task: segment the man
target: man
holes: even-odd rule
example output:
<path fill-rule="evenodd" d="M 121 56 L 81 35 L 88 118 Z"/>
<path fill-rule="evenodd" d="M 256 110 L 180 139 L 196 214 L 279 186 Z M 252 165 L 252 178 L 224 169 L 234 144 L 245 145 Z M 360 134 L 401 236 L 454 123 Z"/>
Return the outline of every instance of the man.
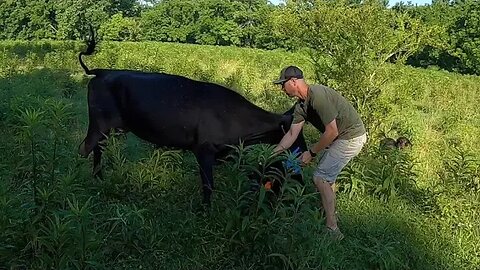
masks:
<path fill-rule="evenodd" d="M 326 216 L 326 228 L 336 239 L 341 240 L 343 236 L 338 227 L 335 215 L 335 198 L 334 185 L 337 177 L 346 164 L 354 157 L 358 155 L 366 141 L 366 131 L 363 123 L 359 115 L 352 105 L 340 94 L 334 90 L 322 85 L 309 85 L 305 82 L 302 71 L 297 66 L 288 66 L 281 71 L 280 76 L 274 83 L 282 86 L 282 90 L 290 97 L 295 97 L 299 99 L 295 106 L 294 117 L 291 128 L 284 136 L 273 151 L 278 152 L 288 149 L 295 140 L 302 128 L 305 122 L 309 122 L 319 130 L 322 134 L 319 140 L 300 156 L 302 164 L 308 164 L 320 151 L 325 150 L 314 173 L 313 180 L 321 196 L 321 200 Z"/>

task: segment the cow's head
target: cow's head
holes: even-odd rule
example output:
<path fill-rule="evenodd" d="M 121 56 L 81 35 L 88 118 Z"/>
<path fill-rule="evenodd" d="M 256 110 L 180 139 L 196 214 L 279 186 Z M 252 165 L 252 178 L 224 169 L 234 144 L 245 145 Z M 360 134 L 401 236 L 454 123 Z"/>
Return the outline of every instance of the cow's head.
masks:
<path fill-rule="evenodd" d="M 279 128 L 271 138 L 273 144 L 278 144 L 282 138 L 289 130 L 293 121 L 294 106 L 282 115 L 280 123 Z M 292 160 L 285 160 L 276 162 L 272 166 L 281 171 L 285 169 L 289 170 L 291 174 L 291 178 L 303 184 L 304 183 L 300 168 L 298 162 L 297 164 Z M 258 184 L 264 185 L 266 189 L 271 189 L 275 194 L 279 194 L 283 182 L 279 182 L 276 180 L 269 180 L 255 172 L 249 175 L 249 179 L 253 180 L 254 187 L 258 188 Z M 304 151 L 307 151 L 307 146 L 302 130 L 299 134 L 296 140 L 288 150 L 296 155 L 300 156 Z M 260 179 L 262 179 L 261 183 L 256 182 Z M 295 159 L 292 154 L 291 158 Z"/>

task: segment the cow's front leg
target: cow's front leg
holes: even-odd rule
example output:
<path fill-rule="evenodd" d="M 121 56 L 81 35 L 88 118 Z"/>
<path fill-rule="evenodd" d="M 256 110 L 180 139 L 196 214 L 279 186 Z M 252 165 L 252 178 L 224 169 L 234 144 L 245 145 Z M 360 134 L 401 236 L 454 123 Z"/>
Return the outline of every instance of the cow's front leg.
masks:
<path fill-rule="evenodd" d="M 215 153 L 208 147 L 204 147 L 200 149 L 195 153 L 200 169 L 200 173 L 202 182 L 203 194 L 203 204 L 210 208 L 211 202 L 211 198 L 212 192 L 214 188 L 213 179 L 213 167 L 215 160 Z"/>

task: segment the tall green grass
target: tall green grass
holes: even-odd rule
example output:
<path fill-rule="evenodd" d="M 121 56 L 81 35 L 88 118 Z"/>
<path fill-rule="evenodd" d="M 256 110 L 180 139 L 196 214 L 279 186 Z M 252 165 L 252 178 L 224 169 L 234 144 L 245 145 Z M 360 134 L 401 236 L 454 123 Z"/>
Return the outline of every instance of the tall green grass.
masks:
<path fill-rule="evenodd" d="M 371 107 L 375 117 L 368 124 L 369 140 L 364 150 L 344 171 L 339 179 L 338 208 L 340 225 L 346 236 L 342 242 L 333 242 L 322 233 L 324 218 L 320 210 L 319 197 L 310 181 L 313 167 L 304 169 L 307 185 L 303 187 L 289 180 L 277 198 L 263 188 L 253 193 L 246 177 L 254 165 L 271 160 L 271 147 L 263 146 L 233 149 L 233 161 L 218 165 L 215 171 L 216 189 L 212 208 L 209 214 L 195 213 L 201 197 L 197 165 L 192 155 L 174 150 L 159 150 L 131 135 L 109 138 L 104 157 L 105 180 L 101 181 L 90 177 L 91 161 L 79 158 L 76 151 L 85 134 L 87 123 L 86 85 L 88 80 L 78 64 L 77 56 L 84 44 L 53 42 L 1 42 L 0 48 L 0 269 L 129 269 L 133 268 L 154 269 L 477 269 L 480 264 L 480 151 L 478 134 L 480 130 L 480 78 L 432 70 L 422 70 L 393 65 L 382 72 L 389 80 Z M 282 112 L 294 104 L 271 84 L 283 66 L 293 64 L 303 67 L 309 82 L 314 82 L 313 69 L 306 55 L 236 48 L 154 43 L 101 43 L 96 54 L 85 58 L 89 68 L 122 68 L 167 72 L 225 85 L 238 91 L 256 104 L 271 111 Z M 378 141 L 385 135 L 393 137 L 405 135 L 413 141 L 413 148 L 402 152 L 386 152 L 378 149 Z M 305 132 L 309 142 L 315 141 L 319 134 L 308 125 Z"/>

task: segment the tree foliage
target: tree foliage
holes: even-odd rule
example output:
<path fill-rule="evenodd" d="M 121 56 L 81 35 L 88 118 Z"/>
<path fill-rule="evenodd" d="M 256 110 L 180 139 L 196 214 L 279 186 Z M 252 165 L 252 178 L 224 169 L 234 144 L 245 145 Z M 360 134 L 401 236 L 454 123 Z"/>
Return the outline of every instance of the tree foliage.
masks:
<path fill-rule="evenodd" d="M 34 1 L 20 0 L 5 0 L 0 2 L 0 39 L 23 39 L 27 40 L 38 39 L 59 39 L 63 40 L 80 39 L 87 33 L 89 23 L 98 28 L 103 24 L 108 22 L 110 17 L 117 13 L 121 13 L 131 16 L 137 16 L 140 11 L 140 5 L 134 0 L 38 0 Z"/>
<path fill-rule="evenodd" d="M 480 35 L 480 2 L 473 0 L 454 1 L 440 0 L 433 0 L 432 5 L 419 7 L 410 5 L 399 4 L 394 7 L 394 10 L 407 12 L 413 17 L 421 19 L 427 26 L 439 28 L 443 30 L 438 34 L 435 42 L 416 52 L 408 61 L 409 64 L 425 67 L 432 66 L 438 66 L 447 70 L 465 73 L 476 74 L 480 74 L 480 55 L 479 51 L 480 45 L 479 41 Z"/>
<path fill-rule="evenodd" d="M 307 48 L 341 59 L 348 55 L 352 61 L 345 69 L 349 70 L 353 64 L 363 71 L 363 58 L 403 62 L 406 58 L 408 64 L 425 67 L 434 66 L 463 73 L 480 74 L 479 38 L 480 34 L 480 2 L 473 0 L 433 0 L 431 5 L 421 6 L 401 2 L 390 8 L 386 0 L 337 0 L 288 0 L 277 6 L 266 0 L 111 0 L 2 0 L 0 4 L 0 39 L 20 39 L 24 40 L 51 39 L 67 40 L 82 39 L 88 33 L 88 23 L 99 29 L 100 38 L 119 41 L 157 41 L 247 47 L 269 49 L 299 50 Z M 345 71 L 341 67 L 338 72 Z M 326 76 L 319 73 L 319 77 Z"/>
<path fill-rule="evenodd" d="M 104 40 L 125 41 L 139 41 L 141 38 L 141 31 L 140 26 L 138 22 L 135 18 L 128 17 L 124 17 L 122 12 L 115 14 L 107 21 L 101 25 L 99 31 Z"/>

